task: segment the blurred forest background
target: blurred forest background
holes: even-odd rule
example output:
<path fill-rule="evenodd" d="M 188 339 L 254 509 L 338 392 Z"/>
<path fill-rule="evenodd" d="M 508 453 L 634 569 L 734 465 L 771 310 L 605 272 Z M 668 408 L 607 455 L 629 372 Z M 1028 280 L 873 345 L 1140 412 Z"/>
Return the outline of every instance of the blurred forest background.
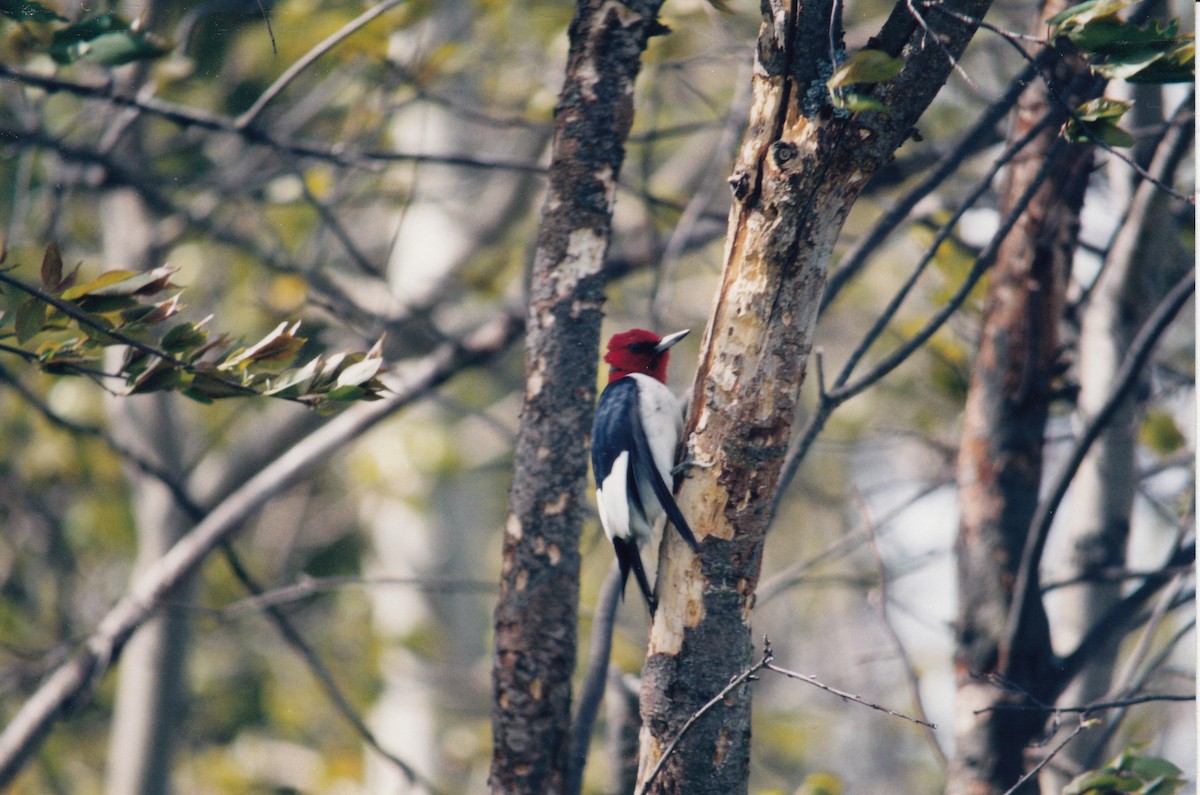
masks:
<path fill-rule="evenodd" d="M 485 792 L 490 759 L 491 627 L 523 374 L 519 330 L 572 8 L 560 2 L 279 0 L 265 5 L 237 0 L 83 3 L 0 3 L 0 216 L 11 275 L 33 285 L 48 241 L 85 274 L 173 265 L 186 319 L 250 343 L 297 319 L 307 356 L 368 348 L 380 338 L 395 400 L 372 428 L 345 435 L 241 522 L 231 544 L 242 573 L 215 554 L 160 616 L 139 630 L 90 698 L 55 724 L 13 785 L 17 793 L 207 793 Z M 754 684 L 752 793 L 937 792 L 953 749 L 956 465 L 965 391 L 979 336 L 986 276 L 944 326 L 898 369 L 815 424 L 768 539 L 752 627 L 770 638 L 778 664 L 938 726 L 936 733 L 778 676 Z M 264 397 L 203 404 L 170 392 L 119 398 L 120 382 L 44 372 L 0 345 L 0 720 L 7 722 L 155 559 L 240 487 L 338 417 Z M 672 352 L 672 388 L 687 389 L 719 277 L 734 152 L 743 132 L 759 11 L 747 0 L 722 13 L 700 0 L 669 0 L 639 76 L 635 119 L 617 195 L 604 335 L 632 326 L 695 332 Z M 1009 35 L 983 30 L 901 153 L 858 200 L 834 255 L 845 280 L 832 282 L 815 337 L 829 385 L 929 248 L 936 232 L 979 187 L 864 361 L 874 365 L 950 299 L 999 223 L 991 171 L 1004 151 L 1005 114 L 972 131 L 1026 65 Z M 1163 582 L 1113 656 L 1112 697 L 1195 692 L 1194 578 L 1189 564 L 1159 570 L 1194 542 L 1194 326 L 1186 309 L 1155 350 L 1130 407 L 1128 554 L 1102 577 L 1127 593 L 1150 571 Z M 1100 150 L 1089 182 L 1063 322 L 1062 394 L 1048 425 L 1047 470 L 1051 473 L 1073 445 L 1087 340 L 1104 335 L 1099 276 L 1144 181 L 1125 161 Z M 1193 262 L 1194 205 L 1158 191 L 1129 289 L 1138 325 Z M 1195 703 L 1155 701 L 1105 713 L 1100 748 L 1075 760 L 1090 767 L 1132 743 L 1195 772 Z M 1123 151 L 1148 167 L 1167 120 L 1194 102 L 1188 87 L 1112 83 L 1108 94 L 1136 99 L 1124 124 L 1139 144 Z M 606 725 L 618 736 L 619 697 L 644 660 L 647 616 L 632 593 L 618 613 Z M 1050 536 L 1043 570 L 1051 619 L 1068 621 L 1076 569 L 1066 520 Z M 584 528 L 580 649 L 613 554 L 594 516 Z M 843 8 L 849 49 L 863 47 L 892 4 L 857 0 Z M 609 792 L 620 772 L 603 725 L 595 738 L 584 791 Z M 1001 0 L 987 18 L 1001 30 L 1027 31 L 1033 5 Z M 1161 181 L 1192 194 L 1193 159 L 1187 141 Z M 0 343 L 9 343 L 19 296 L 7 289 Z M 931 191 L 911 191 L 950 156 L 954 167 Z M 902 206 L 886 237 L 869 239 L 878 218 Z M 805 426 L 819 400 L 816 376 L 805 385 Z M 1190 2 L 1159 7 L 1191 29 Z M 104 33 L 54 34 L 98 17 Z"/>

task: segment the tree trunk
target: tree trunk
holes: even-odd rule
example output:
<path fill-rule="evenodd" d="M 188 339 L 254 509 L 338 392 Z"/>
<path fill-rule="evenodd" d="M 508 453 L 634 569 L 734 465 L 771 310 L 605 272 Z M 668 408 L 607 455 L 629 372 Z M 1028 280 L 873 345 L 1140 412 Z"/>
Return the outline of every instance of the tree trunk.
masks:
<path fill-rule="evenodd" d="M 1082 463 L 1071 487 L 1070 504 L 1063 530 L 1070 557 L 1055 573 L 1055 579 L 1080 581 L 1062 590 L 1053 604 L 1056 647 L 1065 652 L 1075 649 L 1122 597 L 1122 581 L 1103 575 L 1124 569 L 1137 480 L 1136 443 L 1139 415 L 1133 395 L 1125 399 Z M 1150 181 L 1142 181 L 1133 195 L 1128 216 L 1115 237 L 1099 280 L 1093 289 L 1082 318 L 1079 351 L 1078 427 L 1092 419 L 1113 392 L 1121 363 L 1139 329 L 1172 286 L 1183 276 L 1190 262 L 1174 235 L 1168 195 Z M 1058 700 L 1063 706 L 1076 706 L 1101 701 L 1110 689 L 1122 635 L 1114 632 L 1108 636 Z M 1072 769 L 1046 776 L 1043 791 L 1058 793 L 1076 773 L 1095 764 L 1101 732 L 1088 732 L 1071 741 L 1057 761 Z M 1149 169 L 1155 178 L 1170 184 L 1192 137 L 1193 125 L 1186 121 L 1170 130 Z"/>
<path fill-rule="evenodd" d="M 985 309 L 982 337 L 967 397 L 958 466 L 960 525 L 956 548 L 959 604 L 956 631 L 956 750 L 945 791 L 954 795 L 982 795 L 1005 792 L 1024 774 L 1024 749 L 1041 729 L 1046 716 L 1042 711 L 1021 708 L 1052 699 L 1054 657 L 1044 608 L 1036 584 L 1036 560 L 1032 567 L 1033 583 L 1018 607 L 1014 598 L 1030 523 L 1038 504 L 1045 426 L 1059 362 L 1058 327 L 1091 161 L 1091 146 L 1062 144 L 1058 138 L 1063 112 L 1041 80 L 1021 96 L 1009 140 L 1025 136 L 1049 113 L 1056 117 L 1011 167 L 999 209 L 1005 218 L 1029 190 L 1037 191 L 999 250 Z M 1082 60 L 1065 51 L 1049 76 L 1060 99 L 1072 107 L 1094 91 L 1094 80 L 1074 81 L 1087 70 Z M 1049 18 L 1069 4 L 1055 1 L 1044 5 L 1040 19 Z M 1021 791 L 1036 791 L 1032 782 Z"/>
<path fill-rule="evenodd" d="M 184 682 L 188 632 L 185 592 L 181 591 L 177 602 L 146 622 L 128 643 L 119 670 L 106 772 L 107 795 L 163 795 L 170 792 L 173 739 L 180 735 L 186 699 Z M 127 441 L 139 454 L 182 482 L 184 476 L 183 425 L 174 408 L 176 396 L 160 394 L 108 400 L 107 405 L 111 430 L 116 437 Z M 162 556 L 191 527 L 191 521 L 162 482 L 131 466 L 125 468 L 136 527 L 138 549 L 133 579 Z M 106 193 L 100 201 L 106 269 L 145 269 L 152 267 L 153 222 L 142 202 L 131 190 L 118 189 Z"/>
<path fill-rule="evenodd" d="M 636 0 L 627 4 L 579 0 L 572 24 L 565 82 L 555 114 L 555 131 L 547 197 L 543 208 L 531 279 L 526 342 L 525 394 L 515 451 L 515 468 L 504 540 L 500 594 L 495 613 L 492 790 L 497 793 L 561 792 L 565 781 L 571 703 L 570 680 L 575 664 L 580 532 L 584 513 L 588 437 L 593 416 L 604 280 L 603 262 L 609 241 L 616 184 L 633 115 L 633 88 L 648 38 L 666 31 L 656 19 L 661 0 Z"/>
<path fill-rule="evenodd" d="M 665 533 L 658 581 L 659 603 L 643 678 L 639 786 L 651 792 L 725 795 L 748 791 L 750 708 L 748 687 L 740 687 L 696 722 L 668 758 L 663 755 L 689 718 L 750 664 L 752 649 L 749 623 L 774 494 L 791 433 L 823 285 L 835 241 L 848 212 L 866 182 L 908 136 L 971 37 L 988 4 L 982 1 L 951 3 L 957 16 L 934 14 L 926 21 L 942 43 L 938 46 L 901 3 L 871 45 L 906 60 L 898 77 L 873 89 L 889 112 L 853 115 L 833 107 L 824 81 L 829 77 L 830 19 L 837 20 L 832 1 L 800 6 L 766 3 L 753 78 L 753 101 L 748 130 L 731 181 L 734 194 L 720 291 L 705 336 L 688 427 L 688 449 L 697 465 L 680 488 L 679 504 L 703 543 L 697 557 L 672 533 Z"/>

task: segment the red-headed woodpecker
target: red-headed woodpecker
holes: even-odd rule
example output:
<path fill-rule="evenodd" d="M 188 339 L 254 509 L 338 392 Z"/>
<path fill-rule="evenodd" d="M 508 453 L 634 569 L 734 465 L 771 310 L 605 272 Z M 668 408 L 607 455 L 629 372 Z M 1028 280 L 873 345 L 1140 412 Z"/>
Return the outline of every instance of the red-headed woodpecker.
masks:
<path fill-rule="evenodd" d="M 672 496 L 674 452 L 682 429 L 681 405 L 665 383 L 670 348 L 688 333 L 687 329 L 661 338 L 648 330 L 634 329 L 611 337 L 604 360 L 611 365 L 608 383 L 600 397 L 593 430 L 591 455 L 597 488 L 597 501 L 602 527 L 613 544 L 620 569 L 622 592 L 631 569 L 653 615 L 657 603 L 640 558 L 639 548 L 652 537 L 654 524 L 663 512 L 694 551 L 699 549 L 695 538 Z"/>

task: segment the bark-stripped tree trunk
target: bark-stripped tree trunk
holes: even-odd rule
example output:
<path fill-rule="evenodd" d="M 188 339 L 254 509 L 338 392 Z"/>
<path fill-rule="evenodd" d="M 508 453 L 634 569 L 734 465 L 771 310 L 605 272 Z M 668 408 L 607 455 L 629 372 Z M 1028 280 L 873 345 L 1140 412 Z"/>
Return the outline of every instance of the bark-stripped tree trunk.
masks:
<path fill-rule="evenodd" d="M 1080 581 L 1060 593 L 1053 609 L 1056 647 L 1063 650 L 1075 649 L 1121 599 L 1122 581 L 1104 575 L 1124 568 L 1137 480 L 1136 443 L 1139 414 L 1133 395 L 1125 398 L 1081 465 L 1071 487 L 1070 506 L 1063 529 L 1071 556 L 1055 573 L 1055 579 Z M 1080 392 L 1077 403 L 1080 428 L 1093 418 L 1113 392 L 1122 361 L 1138 331 L 1165 294 L 1184 274 L 1190 262 L 1174 234 L 1167 194 L 1150 181 L 1142 181 L 1134 193 L 1129 212 L 1111 247 L 1102 273 L 1092 292 L 1082 318 L 1079 351 Z M 1061 697 L 1060 704 L 1073 707 L 1102 700 L 1111 686 L 1122 634 L 1114 632 L 1106 638 Z M 1096 741 L 1103 732 L 1088 732 L 1073 740 L 1056 761 L 1075 769 L 1044 776 L 1043 792 L 1059 793 L 1074 774 L 1095 764 Z M 1149 168 L 1157 180 L 1170 184 L 1192 138 L 1193 124 L 1185 119 L 1169 131 Z"/>
<path fill-rule="evenodd" d="M 1079 223 L 1078 217 L 1091 163 L 1091 146 L 1062 144 L 1058 121 L 1047 126 L 1010 170 L 1000 205 L 1005 217 L 1028 191 L 1037 187 L 1032 199 L 999 251 L 985 309 L 982 337 L 968 392 L 958 466 L 960 526 L 956 547 L 959 604 L 956 631 L 956 750 L 945 791 L 954 795 L 1003 793 L 1024 774 L 1024 749 L 1042 728 L 1046 715 L 1028 706 L 1053 700 L 1057 679 L 1045 609 L 1035 585 L 1025 591 L 1029 598 L 1014 599 L 1023 553 L 1038 499 L 1042 471 L 1043 439 L 1059 359 L 1058 326 Z M 1073 107 L 1098 87 L 1092 80 L 1074 80 L 1087 72 L 1082 60 L 1065 51 L 1048 76 L 1055 85 L 1035 84 L 1021 97 L 1009 140 L 1026 135 L 1049 113 L 1065 118 L 1053 95 Z M 1045 3 L 1040 19 L 1047 18 L 1068 6 L 1068 2 Z M 1033 781 L 1023 791 L 1035 791 Z"/>
<path fill-rule="evenodd" d="M 633 88 L 648 38 L 666 31 L 656 18 L 662 0 L 637 0 L 625 4 L 601 0 L 579 0 L 572 24 L 565 82 L 555 114 L 555 128 L 547 198 L 543 207 L 531 280 L 526 339 L 525 397 L 515 451 L 515 469 L 505 533 L 500 594 L 495 613 L 492 790 L 498 793 L 560 792 L 564 783 L 571 700 L 570 681 L 575 662 L 580 537 L 587 475 L 587 441 L 592 421 L 604 281 L 602 267 L 611 232 L 611 215 L 624 144 L 633 119 Z"/>
<path fill-rule="evenodd" d="M 983 18 L 988 0 L 947 3 L 957 15 L 930 14 L 928 34 L 901 2 L 871 45 L 906 60 L 905 68 L 894 80 L 874 87 L 887 112 L 852 115 L 832 108 L 825 82 L 833 70 L 828 61 L 834 4 L 825 0 L 809 4 L 766 2 L 758 46 L 749 127 L 731 181 L 734 194 L 720 291 L 703 342 L 688 430 L 688 448 L 698 466 L 680 488 L 679 504 L 703 543 L 699 557 L 670 533 L 665 534 L 658 583 L 660 601 L 643 676 L 639 785 L 653 792 L 726 795 L 747 791 L 750 725 L 749 688 L 741 687 L 697 722 L 655 774 L 665 751 L 689 717 L 749 665 L 752 651 L 749 622 L 773 498 L 790 435 L 832 247 L 850 208 L 868 178 L 890 159 L 948 76 L 952 63 L 973 36 L 975 25 L 962 20 Z"/>

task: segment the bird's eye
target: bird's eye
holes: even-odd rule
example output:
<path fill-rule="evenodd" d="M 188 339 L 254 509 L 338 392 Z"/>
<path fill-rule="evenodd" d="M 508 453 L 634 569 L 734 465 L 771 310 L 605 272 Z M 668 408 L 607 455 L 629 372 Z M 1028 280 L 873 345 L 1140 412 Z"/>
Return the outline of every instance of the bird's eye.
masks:
<path fill-rule="evenodd" d="M 637 353 L 650 353 L 654 351 L 654 344 L 646 341 L 642 341 L 640 342 L 636 342 L 629 345 L 629 351 Z"/>

